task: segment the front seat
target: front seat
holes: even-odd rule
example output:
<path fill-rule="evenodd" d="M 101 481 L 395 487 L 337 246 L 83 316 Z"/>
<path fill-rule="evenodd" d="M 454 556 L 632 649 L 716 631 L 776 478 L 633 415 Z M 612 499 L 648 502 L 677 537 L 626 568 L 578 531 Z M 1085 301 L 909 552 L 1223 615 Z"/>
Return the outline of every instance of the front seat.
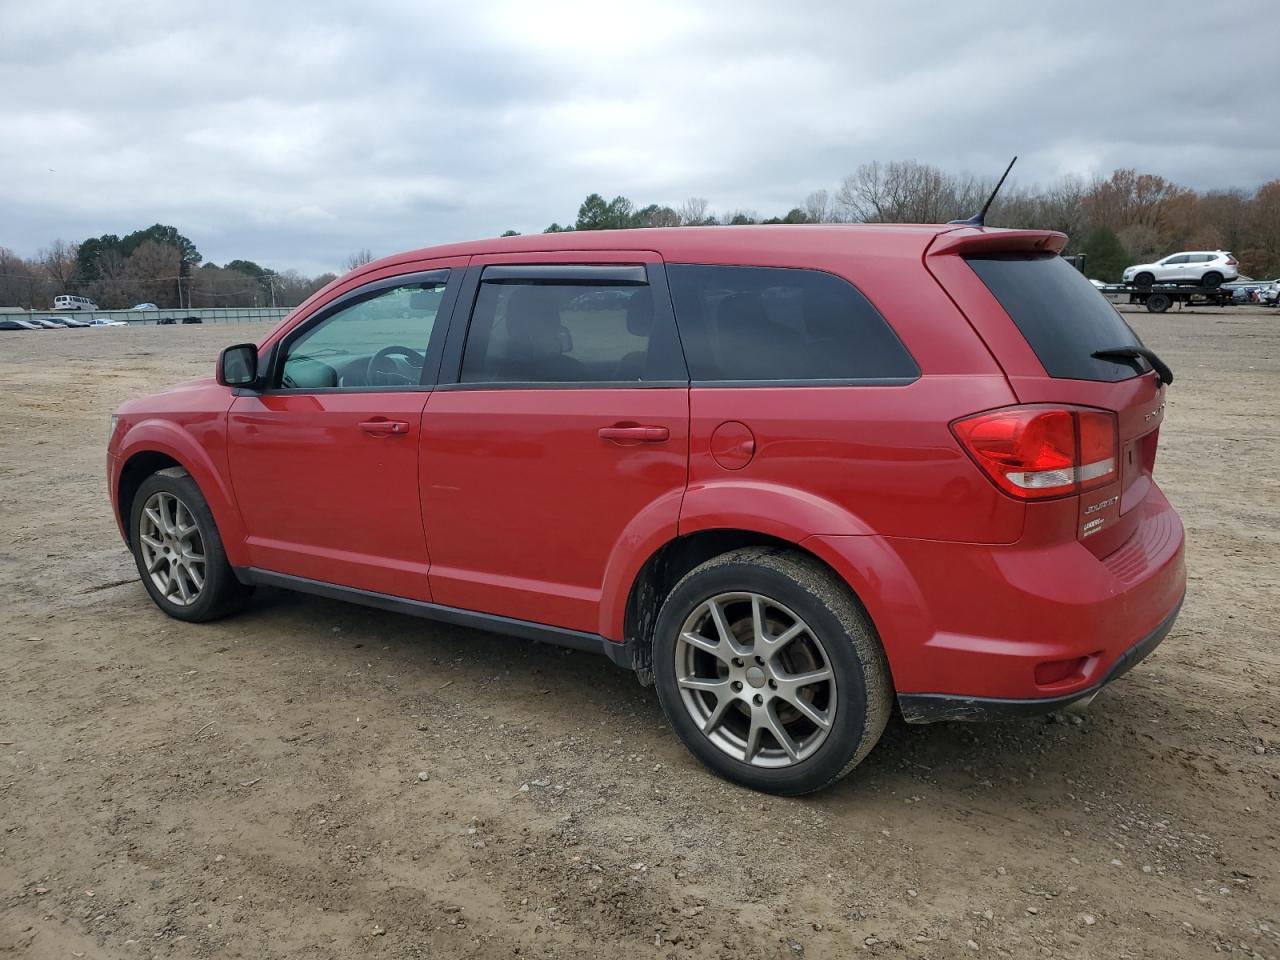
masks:
<path fill-rule="evenodd" d="M 546 382 L 572 382 L 586 379 L 584 365 L 575 358 L 564 356 L 565 342 L 557 292 L 551 287 L 530 284 L 514 291 L 508 301 L 505 316 L 507 335 L 506 356 L 500 366 L 503 380 L 511 381 Z"/>
<path fill-rule="evenodd" d="M 628 299 L 626 311 L 626 326 L 628 333 L 635 337 L 643 338 L 647 341 L 652 334 L 654 323 L 654 305 L 651 290 L 645 286 L 634 291 Z M 615 376 L 618 381 L 644 381 L 649 351 L 646 343 L 646 349 L 633 351 L 623 356 L 618 364 Z"/>

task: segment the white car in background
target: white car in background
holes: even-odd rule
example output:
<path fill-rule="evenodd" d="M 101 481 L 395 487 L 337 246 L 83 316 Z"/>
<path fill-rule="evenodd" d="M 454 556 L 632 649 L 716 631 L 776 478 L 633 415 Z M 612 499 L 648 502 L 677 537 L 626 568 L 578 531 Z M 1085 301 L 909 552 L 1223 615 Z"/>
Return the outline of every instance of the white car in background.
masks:
<path fill-rule="evenodd" d="M 1223 282 L 1236 279 L 1238 275 L 1238 262 L 1229 251 L 1194 251 L 1175 253 L 1155 262 L 1127 267 L 1123 273 L 1123 282 L 1132 284 L 1137 287 L 1149 287 L 1156 283 L 1196 283 L 1211 287 L 1220 286 Z"/>
<path fill-rule="evenodd" d="M 91 299 L 83 297 L 71 295 L 60 295 L 55 297 L 53 305 L 53 310 L 57 311 L 72 310 L 94 310 L 98 309 L 97 305 Z"/>
<path fill-rule="evenodd" d="M 96 318 L 92 320 L 91 325 L 95 327 L 121 327 L 129 325 L 127 321 L 117 320 L 111 320 L 103 318 Z"/>

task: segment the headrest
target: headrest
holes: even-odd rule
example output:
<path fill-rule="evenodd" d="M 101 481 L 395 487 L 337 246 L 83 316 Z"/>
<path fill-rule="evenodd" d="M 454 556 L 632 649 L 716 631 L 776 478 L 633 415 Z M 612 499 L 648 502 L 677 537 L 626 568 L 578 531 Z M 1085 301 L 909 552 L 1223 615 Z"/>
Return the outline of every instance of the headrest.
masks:
<path fill-rule="evenodd" d="M 654 320 L 654 303 L 651 290 L 647 287 L 640 287 L 633 292 L 627 302 L 626 319 L 627 330 L 632 336 L 648 338 L 651 334 Z"/>
<path fill-rule="evenodd" d="M 506 325 L 512 354 L 516 356 L 543 356 L 560 354 L 564 348 L 560 337 L 561 319 L 558 294 L 554 288 L 538 285 L 521 286 L 509 298 L 506 309 Z"/>
<path fill-rule="evenodd" d="M 753 330 L 772 325 L 768 314 L 757 295 L 749 293 L 734 293 L 721 300 L 717 309 L 717 325 L 722 328 L 726 327 L 743 328 Z"/>
<path fill-rule="evenodd" d="M 840 298 L 809 290 L 805 290 L 803 302 L 803 315 L 806 333 L 812 340 L 833 340 L 841 338 L 842 331 L 847 323 L 847 307 L 841 303 Z"/>

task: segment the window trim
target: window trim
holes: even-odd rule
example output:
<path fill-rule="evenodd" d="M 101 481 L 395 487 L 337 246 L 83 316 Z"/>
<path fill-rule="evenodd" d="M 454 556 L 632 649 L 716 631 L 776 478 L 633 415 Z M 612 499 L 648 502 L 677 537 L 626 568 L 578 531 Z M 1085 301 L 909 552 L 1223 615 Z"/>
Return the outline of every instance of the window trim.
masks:
<path fill-rule="evenodd" d="M 699 267 L 790 271 L 827 275 L 845 283 L 861 297 L 897 342 L 916 372 L 912 376 L 808 379 L 746 380 L 712 380 L 690 379 L 690 386 L 700 389 L 808 388 L 863 387 L 904 387 L 916 383 L 924 375 L 921 366 L 897 330 L 867 294 L 855 283 L 844 275 L 816 267 L 764 265 L 766 264 L 680 261 L 667 264 L 673 267 Z M 678 317 L 676 317 L 677 329 L 680 333 L 682 350 L 686 353 L 685 362 L 688 369 L 688 358 Z M 671 302 L 674 310 L 674 298 Z"/>
<path fill-rule="evenodd" d="M 663 262 L 645 259 L 635 263 L 511 263 L 489 264 L 472 262 L 460 286 L 457 303 L 444 347 L 436 389 L 448 391 L 646 389 L 689 388 L 687 360 L 675 318 Z M 652 290 L 655 324 L 666 323 L 674 335 L 679 362 L 684 371 L 684 379 L 653 381 L 460 381 L 466 344 L 482 283 L 511 283 L 522 281 L 553 281 L 591 285 L 647 286 Z M 632 279 L 641 273 L 646 277 L 643 283 Z M 625 257 L 630 251 L 616 251 Z M 612 273 L 617 279 L 607 279 Z"/>
<path fill-rule="evenodd" d="M 512 283 L 527 281 L 553 281 L 601 285 L 650 286 L 645 263 L 633 264 L 490 264 L 482 266 L 481 282 Z"/>
<path fill-rule="evenodd" d="M 443 346 L 450 325 L 464 270 L 460 267 L 440 267 L 427 270 L 381 278 L 344 293 L 315 312 L 270 346 L 266 367 L 266 388 L 259 392 L 265 395 L 295 395 L 312 394 L 429 392 L 435 388 Z M 288 350 L 299 338 L 337 313 L 387 290 L 418 283 L 437 282 L 443 279 L 446 286 L 428 341 L 420 380 L 418 384 L 320 387 L 284 387 L 279 384 Z"/>

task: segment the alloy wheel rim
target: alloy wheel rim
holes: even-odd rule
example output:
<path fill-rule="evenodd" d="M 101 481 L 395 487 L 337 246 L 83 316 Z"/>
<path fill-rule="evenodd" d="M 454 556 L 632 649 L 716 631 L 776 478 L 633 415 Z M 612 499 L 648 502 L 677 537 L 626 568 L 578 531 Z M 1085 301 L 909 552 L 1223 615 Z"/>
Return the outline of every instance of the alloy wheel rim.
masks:
<path fill-rule="evenodd" d="M 157 492 L 146 500 L 140 518 L 139 541 L 144 567 L 154 586 L 167 601 L 179 606 L 188 606 L 200 599 L 206 580 L 206 560 L 203 539 L 196 519 L 185 503 L 171 493 Z"/>
<path fill-rule="evenodd" d="M 756 767 L 781 768 L 805 761 L 819 749 L 831 731 L 837 710 L 837 688 L 832 664 L 819 637 L 798 615 L 777 601 L 759 593 L 737 592 L 715 595 L 696 606 L 682 625 L 675 652 L 676 679 L 684 709 L 705 737 L 726 755 Z"/>

